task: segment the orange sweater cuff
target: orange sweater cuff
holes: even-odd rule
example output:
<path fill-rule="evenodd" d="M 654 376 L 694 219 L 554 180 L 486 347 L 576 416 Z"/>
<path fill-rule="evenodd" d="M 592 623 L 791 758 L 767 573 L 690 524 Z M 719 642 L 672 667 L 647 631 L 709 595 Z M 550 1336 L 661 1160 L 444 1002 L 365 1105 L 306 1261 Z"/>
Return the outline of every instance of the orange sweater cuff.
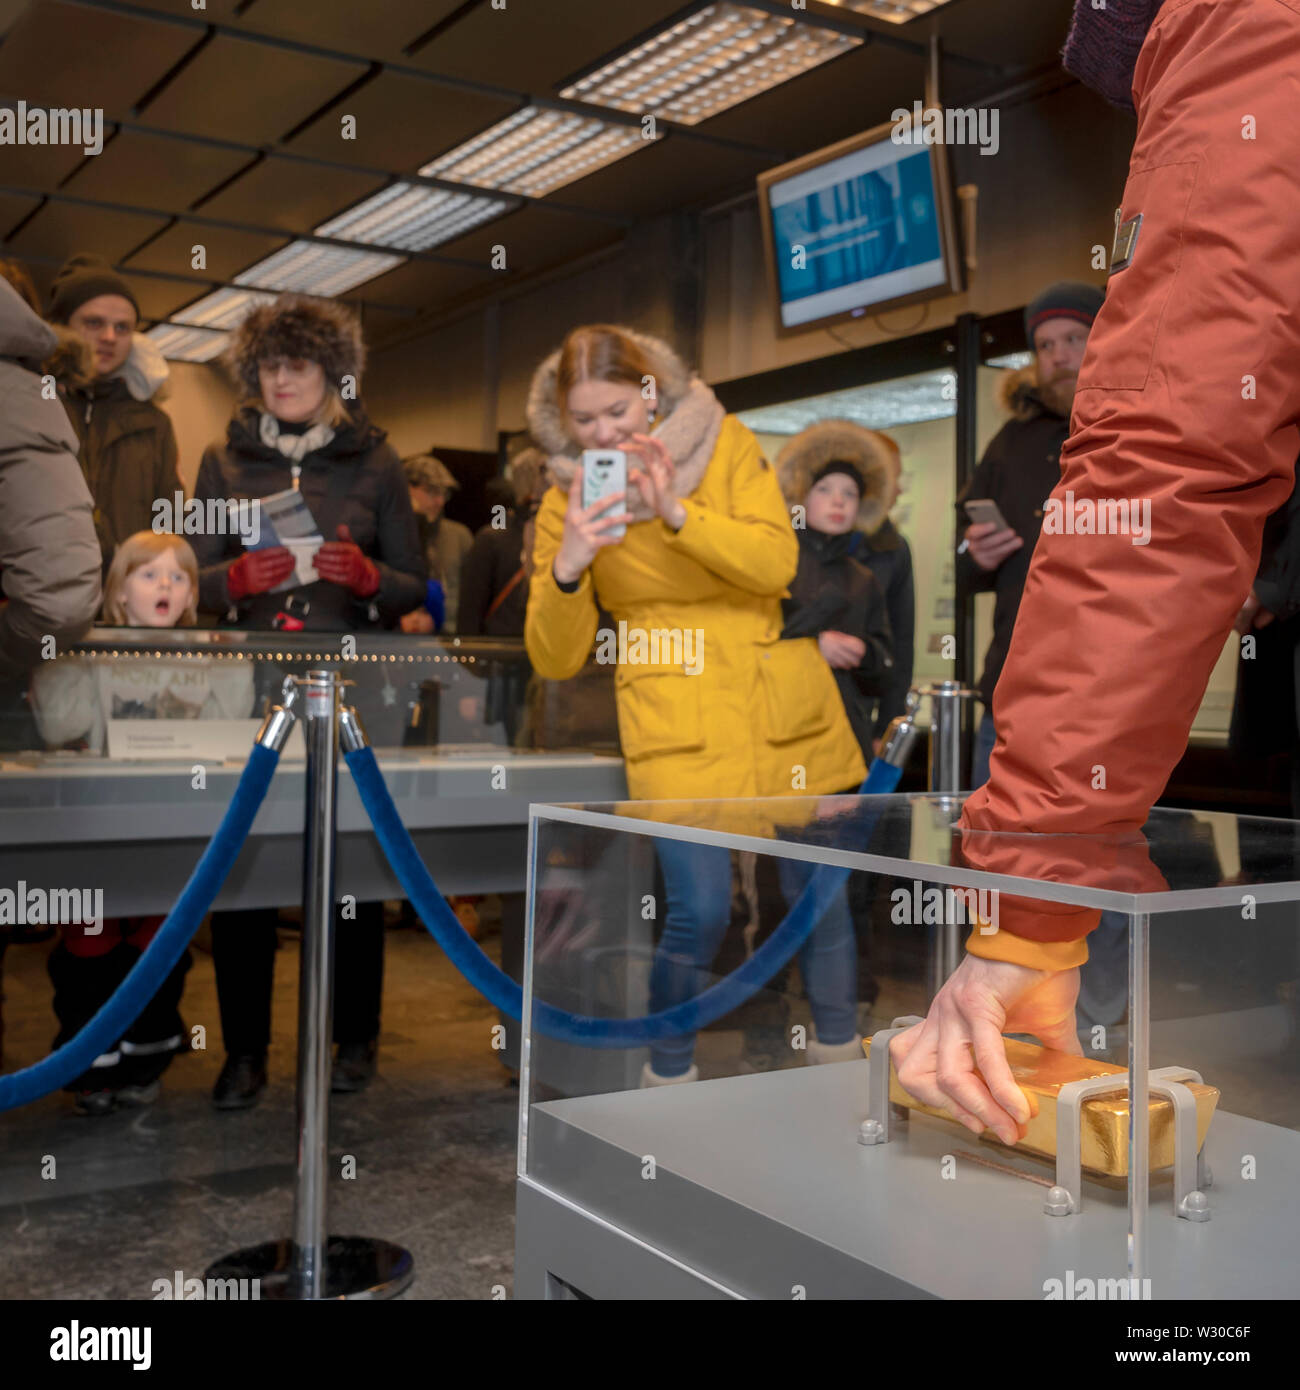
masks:
<path fill-rule="evenodd" d="M 1009 962 L 1031 968 L 1052 971 L 1062 971 L 1083 965 L 1090 957 L 1085 939 L 1055 942 L 1032 941 L 1001 929 L 987 935 L 981 935 L 979 929 L 980 923 L 977 918 L 976 928 L 966 940 L 966 949 L 970 954 L 986 959 Z"/>

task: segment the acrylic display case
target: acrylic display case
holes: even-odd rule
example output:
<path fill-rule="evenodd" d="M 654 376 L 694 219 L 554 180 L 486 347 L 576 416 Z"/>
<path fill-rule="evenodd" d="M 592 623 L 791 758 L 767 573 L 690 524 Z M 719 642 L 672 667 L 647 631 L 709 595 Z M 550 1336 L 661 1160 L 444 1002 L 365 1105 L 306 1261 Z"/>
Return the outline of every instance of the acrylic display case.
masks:
<path fill-rule="evenodd" d="M 928 795 L 536 806 L 532 809 L 517 1220 L 516 1298 L 714 1298 L 1285 1299 L 1299 1297 L 1300 1049 L 1297 1044 L 1297 982 L 1300 978 L 1300 822 L 1156 809 L 1140 837 L 972 834 L 957 827 L 961 798 Z M 1035 1111 L 1013 1147 L 921 1107 L 886 1067 L 892 1030 L 926 1014 L 937 989 L 966 956 L 965 940 L 1036 923 L 1063 941 L 1087 931 L 1089 958 L 1075 976 L 1055 971 L 1032 1031 L 1022 1011 L 1000 1046 Z M 806 944 L 771 979 L 769 956 L 806 914 L 814 923 Z M 741 1002 L 747 971 L 767 982 Z M 671 1011 L 664 1025 L 627 1023 Z"/>

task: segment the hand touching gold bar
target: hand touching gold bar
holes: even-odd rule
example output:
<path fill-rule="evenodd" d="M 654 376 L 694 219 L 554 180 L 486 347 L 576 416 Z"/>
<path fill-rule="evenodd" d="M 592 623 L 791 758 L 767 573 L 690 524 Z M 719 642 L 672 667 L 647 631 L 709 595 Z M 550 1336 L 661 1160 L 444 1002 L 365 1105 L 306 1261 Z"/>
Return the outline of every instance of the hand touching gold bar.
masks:
<path fill-rule="evenodd" d="M 1081 1162 L 1084 1169 L 1104 1175 L 1122 1177 L 1128 1174 L 1129 1101 L 1126 1093 L 1127 1068 L 1049 1050 L 1036 1045 L 1004 1038 L 1007 1059 L 1015 1079 L 1038 1112 L 1030 1119 L 1025 1137 L 1012 1148 L 1052 1159 L 1057 1153 L 1057 1101 L 1061 1088 L 1069 1082 L 1112 1075 L 1116 1076 L 1117 1094 L 1088 1097 L 1081 1106 Z M 1174 1165 L 1174 1112 L 1172 1102 L 1154 1095 L 1150 1099 L 1150 1169 L 1155 1170 Z M 1198 1152 L 1204 1140 L 1220 1094 L 1216 1088 L 1188 1081 L 1187 1087 L 1196 1101 Z M 946 1112 L 921 1104 L 901 1087 L 891 1063 L 890 1074 L 890 1098 L 893 1103 L 956 1123 Z M 870 1053 L 870 1039 L 863 1041 L 864 1052 Z"/>

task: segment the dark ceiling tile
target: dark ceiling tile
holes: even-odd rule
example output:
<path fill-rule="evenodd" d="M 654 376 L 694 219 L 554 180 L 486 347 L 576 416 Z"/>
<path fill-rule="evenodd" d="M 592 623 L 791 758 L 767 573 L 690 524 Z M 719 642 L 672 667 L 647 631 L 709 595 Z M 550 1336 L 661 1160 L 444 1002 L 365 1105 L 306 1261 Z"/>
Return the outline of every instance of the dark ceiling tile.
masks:
<path fill-rule="evenodd" d="M 555 198 L 576 206 L 599 208 L 634 217 L 643 217 L 713 198 L 721 199 L 750 187 L 759 172 L 771 164 L 766 158 L 739 153 L 733 149 L 691 141 L 670 135 L 623 159 L 555 192 Z"/>
<path fill-rule="evenodd" d="M 92 252 L 110 261 L 119 261 L 133 249 L 165 225 L 165 220 L 102 209 L 92 209 L 50 201 L 22 229 L 9 245 L 14 252 L 63 260 L 76 252 Z"/>
<path fill-rule="evenodd" d="M 292 53 L 280 48 L 219 35 L 176 75 L 145 108 L 143 119 L 150 124 L 237 142 L 260 144 L 277 141 L 366 72 L 364 65 Z"/>
<path fill-rule="evenodd" d="M 7 237 L 8 233 L 24 218 L 28 216 L 41 203 L 38 198 L 7 194 L 0 194 L 0 239 Z"/>
<path fill-rule="evenodd" d="M 381 276 L 366 282 L 341 298 L 425 311 L 467 291 L 492 288 L 492 280 L 488 274 L 471 268 L 444 265 L 426 261 L 411 261 Z"/>
<path fill-rule="evenodd" d="M 359 5 L 353 0 L 316 0 L 308 7 L 299 0 L 257 0 L 235 21 L 243 31 L 264 33 L 305 43 L 370 56 L 400 60 L 403 47 L 428 31 L 463 5 L 464 0 L 371 0 Z"/>
<path fill-rule="evenodd" d="M 241 4 L 247 3 L 247 0 L 205 0 L 203 10 L 192 10 L 190 4 L 178 5 L 177 0 L 132 0 L 133 5 L 139 9 L 155 11 L 163 18 L 174 18 L 178 11 L 191 18 L 211 23 L 235 23 L 236 12 Z"/>
<path fill-rule="evenodd" d="M 130 261 L 131 265 L 155 271 L 209 276 L 215 280 L 230 280 L 238 273 L 286 244 L 285 238 L 224 230 L 185 223 L 180 223 L 161 234 Z M 197 269 L 192 263 L 192 247 L 202 244 L 206 253 L 206 267 Z"/>
<path fill-rule="evenodd" d="M 164 320 L 187 304 L 210 292 L 209 287 L 183 280 L 127 275 L 126 278 L 134 293 L 143 317 L 152 320 Z"/>
<path fill-rule="evenodd" d="M 5 145 L 0 160 L 0 184 L 52 191 L 79 165 L 104 156 L 87 156 L 82 146 L 56 145 Z M 13 103 L 5 102 L 0 105 L 14 110 Z"/>
<path fill-rule="evenodd" d="M 499 101 L 410 77 L 382 74 L 352 95 L 335 110 L 328 112 L 288 143 L 286 148 L 335 160 L 352 161 L 399 172 L 414 172 L 434 157 L 472 137 L 518 108 L 518 103 Z M 342 139 L 341 122 L 344 114 L 356 117 L 355 139 Z"/>
<path fill-rule="evenodd" d="M 940 10 L 930 21 L 941 38 L 943 51 L 982 61 L 992 68 L 1006 72 L 1039 66 L 1059 56 L 1069 30 L 1075 0 L 1034 0 L 1030 5 L 1018 0 L 960 0 Z M 990 70 L 983 79 L 983 90 L 994 90 L 998 84 L 998 73 Z M 902 36 L 913 38 L 912 26 L 903 26 Z"/>
<path fill-rule="evenodd" d="M 383 187 L 386 180 L 365 174 L 334 170 L 271 156 L 257 164 L 198 208 L 200 215 L 286 229 L 286 232 L 308 233 L 341 210 Z"/>
<path fill-rule="evenodd" d="M 246 165 L 249 157 L 230 150 L 131 131 L 120 131 L 107 144 L 102 154 L 86 162 L 66 185 L 67 192 L 82 197 L 180 212 Z"/>
<path fill-rule="evenodd" d="M 614 223 L 580 217 L 549 209 L 543 204 L 532 204 L 437 249 L 441 252 L 490 265 L 494 246 L 501 245 L 506 249 L 507 275 L 527 274 L 559 264 L 621 239 L 625 230 Z"/>
<path fill-rule="evenodd" d="M 203 31 L 47 0 L 32 5 L 6 35 L 0 51 L 0 92 L 32 102 L 83 108 L 103 108 L 107 116 L 124 115 L 202 36 Z"/>
<path fill-rule="evenodd" d="M 450 26 L 406 61 L 435 71 L 534 94 L 552 94 L 557 85 L 682 9 L 682 0 L 564 0 L 532 0 L 532 4 L 516 0 L 498 11 L 485 2 Z"/>

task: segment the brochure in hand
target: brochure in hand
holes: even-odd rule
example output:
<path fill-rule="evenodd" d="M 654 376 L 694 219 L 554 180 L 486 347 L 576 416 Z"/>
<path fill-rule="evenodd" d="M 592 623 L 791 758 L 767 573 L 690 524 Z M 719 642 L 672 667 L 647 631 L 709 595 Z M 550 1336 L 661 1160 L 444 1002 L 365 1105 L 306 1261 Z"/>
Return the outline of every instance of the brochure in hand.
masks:
<path fill-rule="evenodd" d="M 259 499 L 260 528 L 252 533 L 256 539 L 245 538 L 245 548 L 260 549 L 284 546 L 295 556 L 296 570 L 275 588 L 276 592 L 315 582 L 319 579 L 313 560 L 324 540 L 301 492 L 290 489 Z"/>

